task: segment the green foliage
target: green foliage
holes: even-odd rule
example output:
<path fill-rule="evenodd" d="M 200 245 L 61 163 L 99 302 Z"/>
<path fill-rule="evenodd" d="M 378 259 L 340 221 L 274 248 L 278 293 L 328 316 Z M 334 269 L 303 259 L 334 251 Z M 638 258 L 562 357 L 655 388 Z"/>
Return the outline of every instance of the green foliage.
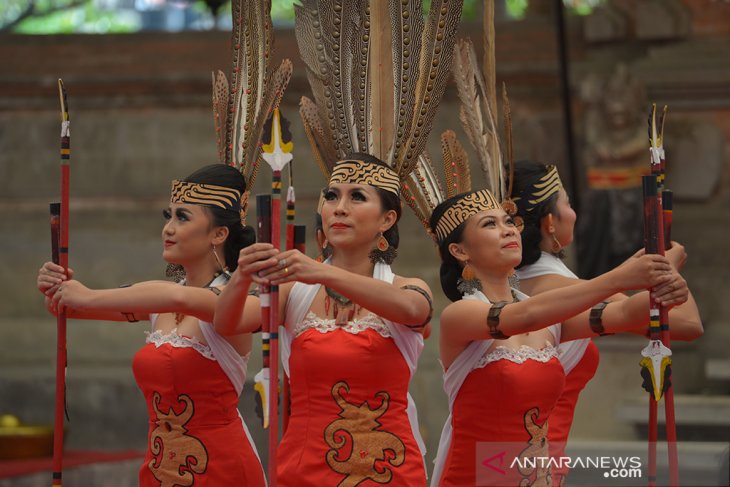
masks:
<path fill-rule="evenodd" d="M 525 17 L 528 5 L 529 0 L 505 0 L 507 13 L 512 19 L 519 20 L 523 19 Z"/>
<path fill-rule="evenodd" d="M 0 29 L 25 34 L 96 33 L 113 33 L 136 32 L 142 28 L 139 12 L 121 9 L 115 10 L 101 8 L 102 3 L 95 0 L 0 0 Z M 294 25 L 294 0 L 272 0 L 272 20 L 279 25 Z M 606 0 L 563 0 L 569 12 L 580 15 L 587 15 Z M 524 18 L 527 12 L 530 0 L 503 0 L 509 17 L 518 20 Z M 463 21 L 470 22 L 480 22 L 483 0 L 464 0 Z M 203 16 L 211 15 L 204 0 L 177 0 L 178 4 L 187 2 L 193 11 Z M 218 11 L 219 19 L 229 19 L 231 9 L 229 1 Z M 429 8 L 432 0 L 423 0 L 425 13 Z"/>
<path fill-rule="evenodd" d="M 85 0 L 4 0 L 0 5 L 0 27 L 12 25 L 12 32 L 26 34 L 100 33 L 135 32 L 139 27 L 137 18 L 128 12 L 112 11 L 99 9 L 93 1 Z M 26 15 L 17 25 L 13 25 L 19 18 Z"/>

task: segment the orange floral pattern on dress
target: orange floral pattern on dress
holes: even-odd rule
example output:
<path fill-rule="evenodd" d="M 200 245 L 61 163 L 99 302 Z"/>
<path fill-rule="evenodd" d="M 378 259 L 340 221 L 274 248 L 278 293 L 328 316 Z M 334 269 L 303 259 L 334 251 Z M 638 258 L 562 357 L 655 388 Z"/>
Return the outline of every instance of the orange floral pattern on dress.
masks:
<path fill-rule="evenodd" d="M 546 420 L 541 426 L 537 422 L 539 415 L 539 408 L 535 407 L 528 410 L 524 416 L 524 424 L 526 429 L 530 436 L 527 447 L 520 453 L 520 458 L 535 458 L 533 457 L 549 458 L 548 429 L 548 423 Z M 535 467 L 528 465 L 518 467 L 519 473 L 524 476 L 519 485 L 521 487 L 552 487 L 551 471 L 549 465 L 543 465 L 538 461 Z M 534 475 L 534 481 L 530 482 L 530 477 Z"/>
<path fill-rule="evenodd" d="M 187 434 L 185 426 L 194 415 L 194 403 L 188 395 L 178 395 L 178 401 L 186 405 L 178 415 L 171 406 L 166 414 L 159 410 L 159 404 L 162 396 L 156 391 L 153 396 L 153 407 L 156 414 L 156 428 L 151 432 L 150 441 L 150 449 L 155 458 L 149 462 L 148 466 L 162 487 L 188 487 L 193 485 L 195 481 L 194 474 L 203 474 L 207 468 L 208 456 L 206 448 L 200 440 Z"/>
<path fill-rule="evenodd" d="M 332 387 L 332 396 L 341 409 L 340 418 L 327 425 L 324 434 L 325 441 L 331 449 L 326 453 L 326 461 L 330 468 L 340 474 L 344 474 L 345 478 L 339 483 L 337 487 L 353 487 L 367 480 L 382 484 L 390 483 L 393 476 L 392 468 L 403 464 L 405 457 L 405 446 L 399 437 L 387 431 L 377 430 L 382 425 L 376 420 L 384 415 L 389 405 L 389 393 L 382 391 L 374 395 L 381 400 L 380 406 L 373 410 L 366 400 L 359 406 L 347 401 L 342 392 L 346 395 L 351 390 L 345 381 L 339 381 Z"/>

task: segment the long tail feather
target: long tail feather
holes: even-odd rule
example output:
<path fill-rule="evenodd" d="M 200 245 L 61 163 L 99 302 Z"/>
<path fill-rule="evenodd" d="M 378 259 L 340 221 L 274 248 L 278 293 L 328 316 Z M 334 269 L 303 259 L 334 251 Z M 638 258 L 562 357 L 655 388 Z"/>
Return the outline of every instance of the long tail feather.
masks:
<path fill-rule="evenodd" d="M 461 14 L 463 0 L 434 0 L 430 7 L 427 26 L 423 33 L 423 48 L 420 58 L 413 129 L 409 135 L 405 146 L 395 163 L 395 169 L 400 174 L 405 175 L 413 168 L 419 156 L 424 149 L 437 108 L 444 92 L 451 68 L 452 53 L 451 48 Z"/>
<path fill-rule="evenodd" d="M 502 87 L 503 109 L 504 120 L 505 138 L 508 166 L 509 164 L 509 187 L 505 193 L 505 182 L 502 178 L 501 185 L 501 200 L 510 198 L 512 194 L 514 175 L 514 160 L 513 153 L 512 132 L 511 109 L 510 103 L 507 94 L 506 86 L 503 82 Z"/>
<path fill-rule="evenodd" d="M 226 159 L 226 125 L 228 104 L 229 88 L 227 79 L 222 71 L 212 73 L 212 86 L 213 84 L 212 98 L 214 118 L 214 126 L 216 137 L 216 144 L 218 152 L 219 161 L 224 164 L 228 162 Z"/>
<path fill-rule="evenodd" d="M 419 78 L 419 63 L 424 26 L 422 1 L 413 1 L 403 2 L 399 0 L 390 1 L 390 19 L 392 30 L 393 89 L 392 111 L 395 116 L 395 132 L 389 160 L 398 161 L 405 150 L 408 139 L 412 129 L 411 125 L 414 115 Z"/>
<path fill-rule="evenodd" d="M 465 150 L 456 137 L 456 134 L 450 130 L 446 130 L 441 136 L 442 153 L 446 186 L 446 198 L 454 197 L 457 194 L 471 190 L 471 179 L 469 167 L 468 157 Z"/>
<path fill-rule="evenodd" d="M 331 145 L 325 135 L 317 105 L 306 97 L 302 97 L 300 101 L 300 113 L 306 134 L 314 153 L 315 159 L 319 166 L 322 173 L 329 177 L 333 167 L 338 157 L 337 153 L 333 150 Z"/>

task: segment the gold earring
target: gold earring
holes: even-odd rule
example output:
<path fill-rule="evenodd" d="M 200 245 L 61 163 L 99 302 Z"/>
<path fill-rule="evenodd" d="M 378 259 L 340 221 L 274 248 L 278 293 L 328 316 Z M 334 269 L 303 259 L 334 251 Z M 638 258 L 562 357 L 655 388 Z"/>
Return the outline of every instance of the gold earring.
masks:
<path fill-rule="evenodd" d="M 555 235 L 555 233 L 551 233 L 552 238 L 553 240 L 551 249 L 553 254 L 557 254 L 562 250 L 562 246 Z"/>
<path fill-rule="evenodd" d="M 222 264 L 217 254 L 215 244 L 213 244 L 212 247 L 212 251 L 215 259 L 219 267 L 221 273 L 226 271 L 226 269 Z"/>

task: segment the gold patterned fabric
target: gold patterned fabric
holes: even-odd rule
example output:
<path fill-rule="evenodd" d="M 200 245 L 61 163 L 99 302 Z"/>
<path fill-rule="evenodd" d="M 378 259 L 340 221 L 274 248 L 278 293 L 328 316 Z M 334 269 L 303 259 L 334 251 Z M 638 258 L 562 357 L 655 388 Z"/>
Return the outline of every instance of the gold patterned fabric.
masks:
<path fill-rule="evenodd" d="M 226 210 L 241 211 L 241 192 L 235 189 L 209 184 L 203 184 L 174 180 L 172 183 L 171 197 L 170 202 L 175 203 L 193 204 L 218 207 Z"/>
<path fill-rule="evenodd" d="M 392 193 L 399 196 L 400 179 L 397 173 L 393 170 L 385 166 L 358 160 L 343 160 L 336 164 L 330 176 L 329 184 L 341 183 L 352 184 L 364 184 L 376 187 Z"/>
<path fill-rule="evenodd" d="M 487 190 L 479 190 L 465 195 L 448 208 L 440 218 L 436 226 L 436 235 L 439 242 L 443 242 L 457 227 L 468 220 L 468 218 L 482 211 L 501 208 L 500 204 L 494 196 Z"/>
<path fill-rule="evenodd" d="M 518 205 L 519 213 L 531 212 L 538 205 L 548 199 L 552 195 L 558 193 L 563 187 L 556 165 L 548 165 L 546 174 L 540 178 L 534 183 L 526 186 L 526 189 L 521 192 L 521 194 L 513 198 L 514 202 Z"/>

